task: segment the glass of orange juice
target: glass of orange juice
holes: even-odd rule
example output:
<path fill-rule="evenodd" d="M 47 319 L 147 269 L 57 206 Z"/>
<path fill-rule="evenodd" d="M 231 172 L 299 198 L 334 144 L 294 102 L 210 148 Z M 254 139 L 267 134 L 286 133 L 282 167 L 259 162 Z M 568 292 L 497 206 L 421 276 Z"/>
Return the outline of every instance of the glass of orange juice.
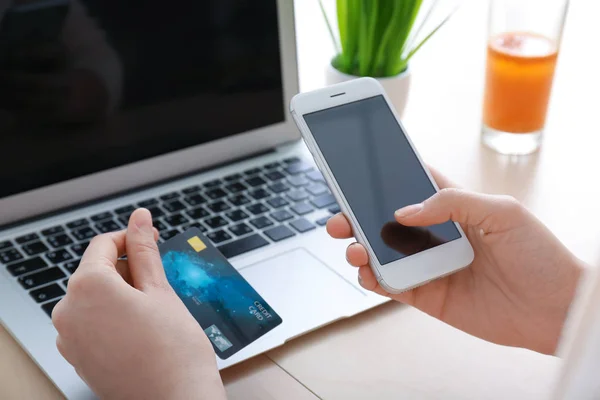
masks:
<path fill-rule="evenodd" d="M 564 24 L 570 0 L 490 0 L 489 29 L 482 135 L 483 141 L 487 146 L 503 154 L 527 154 L 537 151 L 541 144 Z"/>

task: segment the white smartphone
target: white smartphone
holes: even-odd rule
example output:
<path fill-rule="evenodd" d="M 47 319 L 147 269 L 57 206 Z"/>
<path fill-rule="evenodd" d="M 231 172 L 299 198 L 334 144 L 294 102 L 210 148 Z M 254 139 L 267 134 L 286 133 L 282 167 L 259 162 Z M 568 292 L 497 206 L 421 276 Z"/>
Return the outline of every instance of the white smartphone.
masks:
<path fill-rule="evenodd" d="M 311 92 L 296 95 L 291 102 L 291 112 L 307 146 L 324 176 L 342 211 L 351 223 L 354 236 L 368 251 L 371 267 L 381 286 L 390 293 L 400 293 L 453 273 L 470 265 L 474 256 L 472 248 L 460 226 L 452 222 L 421 228 L 406 227 L 395 222 L 394 212 L 405 206 L 422 202 L 436 193 L 438 187 L 408 137 L 381 85 L 373 78 L 361 78 Z"/>

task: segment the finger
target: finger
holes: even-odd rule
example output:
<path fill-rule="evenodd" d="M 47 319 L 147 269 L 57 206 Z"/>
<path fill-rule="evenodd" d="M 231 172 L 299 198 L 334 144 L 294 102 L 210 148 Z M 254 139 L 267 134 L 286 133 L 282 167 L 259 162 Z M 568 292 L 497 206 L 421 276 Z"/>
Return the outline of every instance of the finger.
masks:
<path fill-rule="evenodd" d="M 339 213 L 329 219 L 327 223 L 327 231 L 332 238 L 341 239 L 345 239 L 353 237 L 351 225 L 343 214 Z"/>
<path fill-rule="evenodd" d="M 116 269 L 119 274 L 128 284 L 133 286 L 133 283 L 129 267 L 128 261 L 126 259 L 124 260 L 119 260 L 116 264 Z"/>
<path fill-rule="evenodd" d="M 131 215 L 127 231 L 126 241 L 126 245 L 129 269 L 134 287 L 140 290 L 145 291 L 150 288 L 163 288 L 168 286 L 168 284 L 156 242 L 154 230 L 152 226 L 152 218 L 150 212 L 146 209 L 138 209 Z"/>
<path fill-rule="evenodd" d="M 346 256 L 346 260 L 353 266 L 358 267 L 369 264 L 369 259 L 368 254 L 365 248 L 361 244 L 357 243 L 354 243 L 347 247 Z"/>
<path fill-rule="evenodd" d="M 359 282 L 363 288 L 368 289 L 366 290 L 372 291 L 378 286 L 378 282 L 370 266 L 364 265 L 360 267 L 358 272 L 359 276 Z"/>
<path fill-rule="evenodd" d="M 97 268 L 98 265 L 103 265 L 116 271 L 116 264 L 119 257 L 125 253 L 126 246 L 125 242 L 126 234 L 125 230 L 116 232 L 99 235 L 93 238 L 86 250 L 78 267 L 76 273 L 81 270 L 84 271 L 90 268 Z"/>
<path fill-rule="evenodd" d="M 386 297 L 390 297 L 390 294 L 386 290 L 381 287 L 376 278 L 370 266 L 361 266 L 359 269 L 359 282 L 361 286 L 365 289 L 373 292 L 379 295 Z"/>
<path fill-rule="evenodd" d="M 409 206 L 397 211 L 395 215 L 397 222 L 407 226 L 429 226 L 443 223 L 449 220 L 463 224 L 478 227 L 487 233 L 511 228 L 515 224 L 522 224 L 522 208 L 516 200 L 506 196 L 491 196 L 458 189 L 444 189 L 422 203 Z"/>

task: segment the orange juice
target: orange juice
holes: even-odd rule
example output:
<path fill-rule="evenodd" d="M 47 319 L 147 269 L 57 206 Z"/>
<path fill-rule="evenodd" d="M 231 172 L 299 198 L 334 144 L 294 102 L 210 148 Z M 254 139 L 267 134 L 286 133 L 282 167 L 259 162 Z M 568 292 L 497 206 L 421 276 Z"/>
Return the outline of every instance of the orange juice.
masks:
<path fill-rule="evenodd" d="M 529 33 L 515 32 L 509 32 L 493 37 L 488 44 L 487 70 L 483 117 L 486 126 L 499 131 L 514 133 L 532 133 L 543 129 L 545 122 L 558 53 L 556 44 L 551 40 L 543 36 Z"/>

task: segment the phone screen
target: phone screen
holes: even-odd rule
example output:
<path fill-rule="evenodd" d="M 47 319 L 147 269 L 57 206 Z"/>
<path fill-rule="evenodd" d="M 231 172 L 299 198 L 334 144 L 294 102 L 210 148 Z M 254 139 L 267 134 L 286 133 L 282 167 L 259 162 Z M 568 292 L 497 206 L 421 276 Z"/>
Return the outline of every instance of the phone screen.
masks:
<path fill-rule="evenodd" d="M 339 186 L 381 265 L 389 263 L 460 238 L 461 234 L 452 222 L 423 228 L 408 228 L 395 222 L 394 213 L 399 208 L 424 201 L 436 192 L 383 96 L 382 95 L 303 115 L 306 122 Z"/>

